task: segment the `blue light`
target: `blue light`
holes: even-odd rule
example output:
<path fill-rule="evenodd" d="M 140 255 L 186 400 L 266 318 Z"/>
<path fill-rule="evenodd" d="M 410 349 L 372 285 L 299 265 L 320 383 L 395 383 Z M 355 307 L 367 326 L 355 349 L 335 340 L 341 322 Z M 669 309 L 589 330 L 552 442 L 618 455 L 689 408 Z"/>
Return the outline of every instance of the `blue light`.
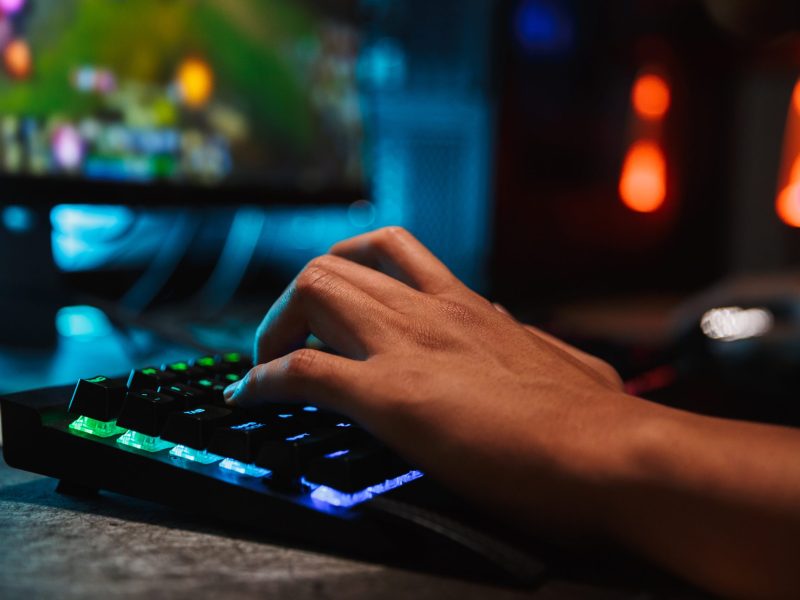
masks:
<path fill-rule="evenodd" d="M 298 441 L 305 438 L 310 437 L 310 433 L 302 433 L 291 437 L 287 437 L 286 440 L 287 441 L 291 442 Z"/>
<path fill-rule="evenodd" d="M 6 229 L 15 233 L 24 233 L 31 230 L 34 225 L 34 216 L 32 211 L 28 207 L 13 205 L 3 207 L 2 214 L 2 222 Z"/>
<path fill-rule="evenodd" d="M 251 431 L 265 427 L 267 426 L 263 423 L 255 422 L 248 422 L 239 425 L 231 426 L 230 429 L 236 431 Z"/>
<path fill-rule="evenodd" d="M 397 488 L 423 476 L 423 473 L 417 470 L 413 470 L 405 474 L 376 485 L 370 486 L 360 491 L 348 494 L 323 485 L 318 485 L 311 494 L 311 498 L 315 501 L 340 508 L 349 508 L 369 500 L 373 497 L 387 492 Z M 309 483 L 313 487 L 316 485 Z"/>
<path fill-rule="evenodd" d="M 220 463 L 219 467 L 242 475 L 259 478 L 267 476 L 271 474 L 271 471 L 267 469 L 261 468 L 251 464 L 247 464 L 230 458 L 227 458 Z"/>
<path fill-rule="evenodd" d="M 338 458 L 342 456 L 344 456 L 350 453 L 350 450 L 341 450 L 333 452 L 332 452 L 328 454 L 324 455 L 324 458 L 329 459 L 333 459 Z"/>
<path fill-rule="evenodd" d="M 59 309 L 56 316 L 56 327 L 58 332 L 62 337 L 73 338 L 87 338 L 94 339 L 111 335 L 112 329 L 110 322 L 104 313 L 95 307 L 87 306 L 72 306 Z"/>
<path fill-rule="evenodd" d="M 557 54 L 567 51 L 573 43 L 573 28 L 572 24 L 562 7 L 550 0 L 525 0 L 520 6 L 516 14 L 515 27 L 518 38 L 528 52 L 539 54 Z"/>
<path fill-rule="evenodd" d="M 308 412 L 317 412 L 318 410 L 318 408 L 314 406 L 308 405 L 303 408 L 303 411 Z"/>

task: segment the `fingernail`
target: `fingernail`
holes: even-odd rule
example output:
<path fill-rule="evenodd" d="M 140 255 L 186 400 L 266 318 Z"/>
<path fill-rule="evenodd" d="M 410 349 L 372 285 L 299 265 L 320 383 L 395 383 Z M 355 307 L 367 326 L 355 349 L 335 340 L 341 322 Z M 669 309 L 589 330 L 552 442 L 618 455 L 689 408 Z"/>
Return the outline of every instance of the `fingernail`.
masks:
<path fill-rule="evenodd" d="M 223 393 L 224 399 L 226 403 L 229 403 L 232 399 L 241 385 L 243 380 L 235 382 L 226 387 Z"/>

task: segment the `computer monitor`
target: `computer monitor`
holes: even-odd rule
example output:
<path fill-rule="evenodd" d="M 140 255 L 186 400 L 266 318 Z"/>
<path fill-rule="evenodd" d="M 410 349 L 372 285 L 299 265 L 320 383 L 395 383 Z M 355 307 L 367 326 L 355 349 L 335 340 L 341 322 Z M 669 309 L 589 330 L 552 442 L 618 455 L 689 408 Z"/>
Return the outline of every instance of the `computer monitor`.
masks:
<path fill-rule="evenodd" d="M 363 196 L 361 108 L 355 80 L 359 33 L 343 3 L 287 0 L 0 0 L 0 190 L 0 202 L 79 203 L 278 203 L 350 201 Z"/>
<path fill-rule="evenodd" d="M 347 203 L 365 197 L 362 163 L 362 114 L 356 76 L 360 37 L 354 2 L 323 0 L 0 0 L 0 311 L 9 316 L 0 327 L 0 343 L 51 343 L 53 314 L 63 296 L 53 289 L 58 277 L 50 253 L 49 211 L 54 205 L 99 203 L 150 206 L 207 206 Z"/>

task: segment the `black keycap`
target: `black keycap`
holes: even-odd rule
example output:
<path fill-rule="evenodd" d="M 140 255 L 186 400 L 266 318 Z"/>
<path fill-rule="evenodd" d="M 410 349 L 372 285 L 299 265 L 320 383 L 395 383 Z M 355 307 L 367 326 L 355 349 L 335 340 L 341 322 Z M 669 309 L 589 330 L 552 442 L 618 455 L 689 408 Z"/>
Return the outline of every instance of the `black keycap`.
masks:
<path fill-rule="evenodd" d="M 189 385 L 203 391 L 207 394 L 208 402 L 213 404 L 224 405 L 224 398 L 223 393 L 227 385 L 219 382 L 214 379 L 206 377 L 203 377 L 189 382 Z"/>
<path fill-rule="evenodd" d="M 104 376 L 97 376 L 90 379 L 81 379 L 77 384 L 69 405 L 68 412 L 72 414 L 88 417 L 100 421 L 108 422 L 117 418 L 122 408 L 127 390 L 124 384 Z"/>
<path fill-rule="evenodd" d="M 183 408 L 183 403 L 170 396 L 153 391 L 136 391 L 128 394 L 117 422 L 118 426 L 146 435 L 157 437 L 161 434 L 170 413 Z"/>
<path fill-rule="evenodd" d="M 206 372 L 206 374 L 210 376 L 224 369 L 224 367 L 218 358 L 210 355 L 199 357 L 191 361 L 191 365 L 196 368 L 201 369 Z"/>
<path fill-rule="evenodd" d="M 233 412 L 228 409 L 210 405 L 203 405 L 196 408 L 170 414 L 161 437 L 165 440 L 174 443 L 183 445 L 198 450 L 204 450 L 208 447 L 215 429 L 220 428 L 230 423 L 233 419 Z"/>
<path fill-rule="evenodd" d="M 219 363 L 223 370 L 227 370 L 229 372 L 242 372 L 248 370 L 251 366 L 249 362 L 241 353 L 235 352 L 227 352 L 229 353 L 224 353 L 219 356 Z"/>
<path fill-rule="evenodd" d="M 208 394 L 204 391 L 194 387 L 184 384 L 175 383 L 170 385 L 163 386 L 159 386 L 158 392 L 169 395 L 181 401 L 184 409 L 196 407 L 209 401 Z"/>
<path fill-rule="evenodd" d="M 371 485 L 383 482 L 390 478 L 402 474 L 390 461 L 388 450 L 376 446 L 371 448 L 344 448 L 336 450 L 310 460 L 305 475 L 306 479 L 311 482 L 325 485 L 344 492 L 351 493 L 362 490 Z"/>
<path fill-rule="evenodd" d="M 204 369 L 192 366 L 187 361 L 178 361 L 171 363 L 165 363 L 162 367 L 162 371 L 173 374 L 178 382 L 184 382 L 199 378 L 204 378 L 207 374 Z"/>
<path fill-rule="evenodd" d="M 268 440 L 280 434 L 280 429 L 273 424 L 260 421 L 247 421 L 216 429 L 208 449 L 211 453 L 230 458 L 246 463 L 252 463 L 262 445 Z"/>
<path fill-rule="evenodd" d="M 242 379 L 242 375 L 238 373 L 222 373 L 217 376 L 217 381 L 227 387 L 229 385 L 238 381 Z"/>
<path fill-rule="evenodd" d="M 290 479 L 298 477 L 304 472 L 309 460 L 314 457 L 337 450 L 348 447 L 353 438 L 349 432 L 344 429 L 340 431 L 330 430 L 319 432 L 308 430 L 292 433 L 267 442 L 263 445 L 256 459 L 256 465 L 272 470 L 275 478 Z"/>
<path fill-rule="evenodd" d="M 131 371 L 127 384 L 129 390 L 133 391 L 146 390 L 155 390 L 162 386 L 177 382 L 177 376 L 173 373 L 160 370 L 154 367 L 147 367 L 145 368 Z"/>

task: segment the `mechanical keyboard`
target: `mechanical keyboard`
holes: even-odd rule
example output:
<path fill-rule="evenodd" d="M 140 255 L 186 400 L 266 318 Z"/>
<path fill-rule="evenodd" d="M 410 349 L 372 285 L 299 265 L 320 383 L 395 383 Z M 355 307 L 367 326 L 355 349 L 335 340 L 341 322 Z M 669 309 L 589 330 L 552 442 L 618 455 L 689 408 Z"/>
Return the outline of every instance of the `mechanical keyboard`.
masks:
<path fill-rule="evenodd" d="M 275 404 L 251 410 L 225 406 L 222 390 L 245 375 L 251 366 L 245 356 L 232 352 L 132 370 L 126 378 L 98 375 L 79 380 L 74 387 L 55 387 L 14 394 L 1 399 L 5 459 L 8 465 L 60 479 L 60 490 L 69 493 L 105 490 L 159 502 L 192 512 L 204 514 L 265 532 L 279 541 L 414 567 L 529 584 L 538 581 L 544 570 L 540 561 L 439 487 L 348 418 L 305 403 Z"/>

